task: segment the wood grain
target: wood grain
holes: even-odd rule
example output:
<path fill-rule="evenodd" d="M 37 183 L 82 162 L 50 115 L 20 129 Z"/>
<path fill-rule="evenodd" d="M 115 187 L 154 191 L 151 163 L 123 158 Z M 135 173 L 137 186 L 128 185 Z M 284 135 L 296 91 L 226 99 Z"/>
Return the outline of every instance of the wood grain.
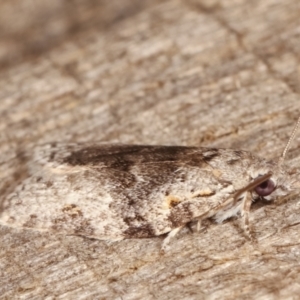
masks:
<path fill-rule="evenodd" d="M 299 48 L 300 4 L 297 0 L 235 1 L 201 0 L 131 1 L 60 1 L 7 0 L 0 3 L 1 34 L 0 51 L 0 190 L 2 195 L 13 189 L 16 183 L 27 176 L 20 151 L 33 149 L 36 144 L 53 141 L 96 141 L 148 144 L 211 146 L 245 149 L 267 158 L 276 158 L 282 151 L 299 113 Z M 0 227 L 0 299 L 228 299 L 297 299 L 300 292 L 300 257 L 298 237 L 300 209 L 298 195 L 280 203 L 268 205 L 254 204 L 251 215 L 252 227 L 258 241 L 257 245 L 250 244 L 243 235 L 239 219 L 219 225 L 207 221 L 204 232 L 192 234 L 184 229 L 173 242 L 170 252 L 160 254 L 161 238 L 127 240 L 113 243 L 71 236 L 54 236 L 44 233 Z M 287 163 L 298 166 L 300 132 L 288 156 Z"/>

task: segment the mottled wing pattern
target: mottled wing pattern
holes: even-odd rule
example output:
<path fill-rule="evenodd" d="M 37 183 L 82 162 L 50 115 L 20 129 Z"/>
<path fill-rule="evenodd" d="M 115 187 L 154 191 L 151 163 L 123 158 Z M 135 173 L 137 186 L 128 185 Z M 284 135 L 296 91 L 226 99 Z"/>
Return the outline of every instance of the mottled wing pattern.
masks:
<path fill-rule="evenodd" d="M 59 233 L 83 235 L 100 239 L 109 239 L 114 240 L 133 237 L 148 237 L 166 233 L 202 215 L 212 215 L 216 207 L 230 197 L 237 189 L 242 187 L 243 181 L 239 181 L 240 187 L 232 184 L 237 176 L 243 177 L 251 158 L 247 152 L 230 150 L 189 147 L 167 146 L 144 146 L 93 144 L 72 144 L 54 143 L 37 147 L 28 163 L 29 177 L 16 187 L 15 191 L 2 199 L 3 207 L 0 218 L 0 222 L 6 225 L 58 232 Z M 223 159 L 219 159 L 221 154 Z"/>

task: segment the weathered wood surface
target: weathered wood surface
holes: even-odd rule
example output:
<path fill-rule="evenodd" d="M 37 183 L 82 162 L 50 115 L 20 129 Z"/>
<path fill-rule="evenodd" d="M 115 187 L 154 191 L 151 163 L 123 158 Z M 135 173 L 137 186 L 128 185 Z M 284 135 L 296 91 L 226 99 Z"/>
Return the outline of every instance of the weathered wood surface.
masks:
<path fill-rule="evenodd" d="M 0 65 L 0 193 L 7 193 L 20 180 L 27 176 L 23 166 L 17 164 L 16 153 L 21 149 L 32 149 L 36 144 L 51 141 L 97 141 L 149 144 L 169 144 L 242 148 L 267 158 L 274 158 L 279 155 L 299 114 L 299 93 L 300 5 L 298 0 L 232 1 L 205 0 L 133 1 L 61 1 L 9 0 L 0 2 Z M 163 255 L 160 251 L 162 238 L 127 240 L 113 243 L 71 236 L 64 237 L 0 227 L 0 299 L 245 299 L 298 299 L 300 294 L 299 198 L 297 196 L 279 204 L 253 206 L 251 215 L 252 227 L 259 242 L 257 246 L 251 245 L 244 237 L 238 220 L 232 220 L 221 225 L 208 222 L 206 231 L 198 234 L 183 230 L 173 242 L 170 251 Z M 288 163 L 298 165 L 300 133 L 289 154 Z"/>

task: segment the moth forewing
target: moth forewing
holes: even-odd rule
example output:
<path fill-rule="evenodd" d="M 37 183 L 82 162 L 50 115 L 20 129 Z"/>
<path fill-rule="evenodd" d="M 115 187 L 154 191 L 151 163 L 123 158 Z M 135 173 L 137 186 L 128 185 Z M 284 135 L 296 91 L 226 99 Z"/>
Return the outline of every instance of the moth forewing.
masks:
<path fill-rule="evenodd" d="M 200 221 L 205 218 L 213 217 L 219 222 L 238 214 L 242 215 L 245 231 L 250 238 L 249 213 L 252 201 L 259 197 L 279 196 L 288 194 L 293 187 L 292 180 L 293 172 L 283 165 L 283 159 L 299 125 L 299 119 L 279 163 L 265 160 L 257 157 L 246 151 L 227 149 L 171 146 L 115 145 L 96 143 L 81 144 L 77 143 L 53 143 L 37 147 L 27 165 L 29 177 L 15 187 L 13 192 L 1 198 L 2 208 L 0 222 L 5 225 L 54 232 L 60 234 L 74 234 L 101 239 L 113 240 L 148 237 L 169 233 L 163 244 L 164 248 L 173 236 L 184 226 L 192 221 Z"/>

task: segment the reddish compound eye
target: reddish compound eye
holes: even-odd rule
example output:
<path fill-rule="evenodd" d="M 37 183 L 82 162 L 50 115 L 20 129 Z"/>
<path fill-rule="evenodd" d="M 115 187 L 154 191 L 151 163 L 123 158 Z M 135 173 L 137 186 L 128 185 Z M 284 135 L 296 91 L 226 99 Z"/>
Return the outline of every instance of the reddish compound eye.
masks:
<path fill-rule="evenodd" d="M 255 188 L 255 192 L 260 196 L 267 196 L 271 194 L 275 189 L 276 187 L 274 182 L 273 182 L 270 178 L 259 185 Z"/>

